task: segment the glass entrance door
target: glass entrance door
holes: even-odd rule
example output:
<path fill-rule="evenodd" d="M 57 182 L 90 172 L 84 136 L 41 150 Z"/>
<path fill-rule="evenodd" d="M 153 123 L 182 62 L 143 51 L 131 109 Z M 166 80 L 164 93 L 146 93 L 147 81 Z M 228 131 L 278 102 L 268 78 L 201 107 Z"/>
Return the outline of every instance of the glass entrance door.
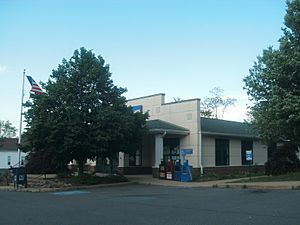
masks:
<path fill-rule="evenodd" d="M 180 159 L 180 142 L 179 138 L 164 138 L 163 149 L 163 158 L 165 162 L 169 159 L 174 160 Z"/>

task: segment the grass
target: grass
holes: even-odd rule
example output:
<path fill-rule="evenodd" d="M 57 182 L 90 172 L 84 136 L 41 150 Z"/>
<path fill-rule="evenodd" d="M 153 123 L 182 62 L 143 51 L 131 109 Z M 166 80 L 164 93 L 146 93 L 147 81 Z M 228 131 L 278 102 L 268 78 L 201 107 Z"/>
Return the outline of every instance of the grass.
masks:
<path fill-rule="evenodd" d="M 290 173 L 282 175 L 275 176 L 271 176 L 255 177 L 250 180 L 249 179 L 243 179 L 238 181 L 232 182 L 235 183 L 241 183 L 258 182 L 272 182 L 289 181 L 300 181 L 300 172 L 295 172 L 297 173 Z"/>
<path fill-rule="evenodd" d="M 227 174 L 223 174 L 207 173 L 202 176 L 195 179 L 195 181 L 213 181 L 218 180 L 233 179 L 244 178 L 249 177 L 249 173 L 245 173 Z M 261 173 L 256 172 L 258 173 L 253 173 L 252 172 L 251 177 L 255 176 L 255 177 L 259 176 L 263 176 L 265 174 Z"/>

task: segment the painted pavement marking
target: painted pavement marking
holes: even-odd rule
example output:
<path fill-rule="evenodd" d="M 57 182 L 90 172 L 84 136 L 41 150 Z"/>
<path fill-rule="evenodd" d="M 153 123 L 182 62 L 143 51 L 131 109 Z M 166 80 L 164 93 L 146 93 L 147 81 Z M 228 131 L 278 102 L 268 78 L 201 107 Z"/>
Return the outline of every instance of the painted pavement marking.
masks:
<path fill-rule="evenodd" d="M 53 195 L 63 196 L 74 195 L 87 194 L 91 192 L 86 191 L 82 191 L 76 190 L 74 191 L 66 191 L 51 193 Z"/>

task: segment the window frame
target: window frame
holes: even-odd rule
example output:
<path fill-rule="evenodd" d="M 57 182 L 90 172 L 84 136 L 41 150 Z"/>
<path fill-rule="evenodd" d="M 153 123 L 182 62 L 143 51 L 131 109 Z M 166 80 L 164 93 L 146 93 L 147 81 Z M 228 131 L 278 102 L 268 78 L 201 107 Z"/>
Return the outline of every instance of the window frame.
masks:
<path fill-rule="evenodd" d="M 169 159 L 172 160 L 176 161 L 174 160 L 180 159 L 180 138 L 164 138 L 163 147 L 163 159 L 165 162 Z"/>
<path fill-rule="evenodd" d="M 13 158 L 9 155 L 8 157 L 7 155 L 7 165 L 11 165 L 12 161 L 11 159 Z"/>
<path fill-rule="evenodd" d="M 229 166 L 230 164 L 230 139 L 222 138 L 215 138 L 215 166 Z M 227 158 L 222 157 L 224 154 L 226 157 Z"/>
<path fill-rule="evenodd" d="M 132 167 L 141 167 L 142 165 L 142 151 L 143 150 L 139 149 L 137 150 L 133 153 L 129 153 L 129 166 Z M 137 157 L 139 157 L 139 165 L 137 162 Z M 131 159 L 133 156 L 133 160 Z"/>
<path fill-rule="evenodd" d="M 254 157 L 253 145 L 253 140 L 241 140 L 241 165 L 253 165 Z M 247 161 L 246 158 L 246 150 L 251 150 L 252 152 L 252 161 Z"/>

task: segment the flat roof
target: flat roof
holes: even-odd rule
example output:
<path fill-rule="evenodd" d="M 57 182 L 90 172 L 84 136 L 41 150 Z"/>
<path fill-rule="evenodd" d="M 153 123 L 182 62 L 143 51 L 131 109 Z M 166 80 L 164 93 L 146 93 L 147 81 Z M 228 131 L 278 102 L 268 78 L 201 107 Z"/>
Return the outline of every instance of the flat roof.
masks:
<path fill-rule="evenodd" d="M 200 101 L 200 98 L 192 98 L 194 99 L 190 99 L 177 101 L 165 103 L 163 105 L 175 104 L 188 102 L 191 101 Z"/>
<path fill-rule="evenodd" d="M 150 95 L 134 98 L 126 100 L 128 101 L 126 102 L 130 101 L 142 99 L 147 98 L 158 96 L 162 95 L 165 96 L 165 94 L 163 93 L 160 93 L 156 94 Z"/>

